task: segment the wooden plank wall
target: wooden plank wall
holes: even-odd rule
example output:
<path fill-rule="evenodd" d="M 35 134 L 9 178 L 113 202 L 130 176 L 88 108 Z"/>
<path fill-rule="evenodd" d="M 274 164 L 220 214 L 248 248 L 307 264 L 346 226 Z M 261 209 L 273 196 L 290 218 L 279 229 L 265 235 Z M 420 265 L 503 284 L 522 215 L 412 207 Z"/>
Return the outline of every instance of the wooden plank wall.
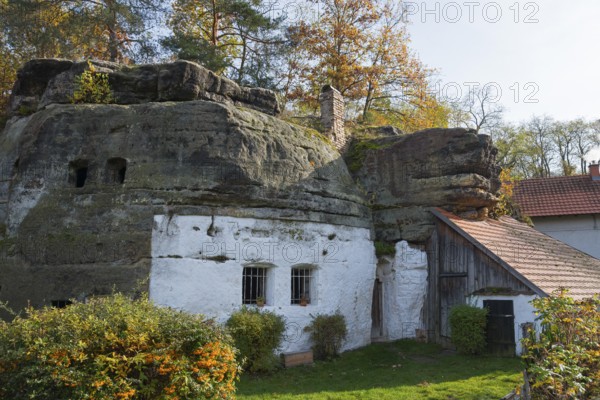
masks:
<path fill-rule="evenodd" d="M 429 339 L 437 342 L 444 343 L 448 341 L 450 333 L 448 321 L 449 311 L 453 306 L 466 303 L 467 297 L 477 291 L 489 288 L 503 288 L 528 294 L 534 294 L 531 290 L 507 271 L 500 265 L 447 225 L 441 221 L 437 221 L 436 228 L 427 245 L 429 272 L 428 292 L 426 298 L 426 306 L 424 310 L 424 320 L 427 325 Z"/>

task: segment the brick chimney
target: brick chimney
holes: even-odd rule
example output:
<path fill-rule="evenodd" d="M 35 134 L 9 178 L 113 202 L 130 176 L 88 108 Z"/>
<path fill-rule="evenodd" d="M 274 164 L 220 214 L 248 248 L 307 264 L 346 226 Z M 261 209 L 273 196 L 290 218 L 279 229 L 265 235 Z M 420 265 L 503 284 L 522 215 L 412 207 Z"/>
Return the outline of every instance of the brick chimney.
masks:
<path fill-rule="evenodd" d="M 321 116 L 321 121 L 326 135 L 334 144 L 339 151 L 342 152 L 346 149 L 346 145 L 348 140 L 345 133 L 344 124 L 345 108 L 343 96 L 341 94 L 338 90 L 329 85 L 325 85 L 322 89 L 320 96 Z"/>
<path fill-rule="evenodd" d="M 597 162 L 591 161 L 589 168 L 590 175 L 593 181 L 600 181 L 600 160 Z"/>

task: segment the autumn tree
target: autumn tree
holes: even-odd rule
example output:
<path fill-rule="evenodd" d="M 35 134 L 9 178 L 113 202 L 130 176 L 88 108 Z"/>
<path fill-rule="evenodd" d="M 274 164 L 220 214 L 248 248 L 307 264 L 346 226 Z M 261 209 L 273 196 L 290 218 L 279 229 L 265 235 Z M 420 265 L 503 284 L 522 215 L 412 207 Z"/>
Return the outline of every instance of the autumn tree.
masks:
<path fill-rule="evenodd" d="M 518 184 L 519 179 L 518 175 L 514 174 L 512 170 L 508 168 L 502 168 L 499 177 L 501 184 L 498 194 L 498 203 L 490 210 L 489 215 L 491 218 L 498 219 L 503 216 L 509 216 L 523 222 L 531 224 L 532 223 L 530 218 L 522 214 L 519 205 L 514 202 L 513 198 L 515 185 Z"/>
<path fill-rule="evenodd" d="M 533 166 L 535 156 L 529 139 L 522 127 L 509 123 L 502 123 L 490 131 L 494 144 L 498 151 L 496 159 L 500 167 L 506 170 L 510 170 L 512 175 L 523 179 L 527 179 L 536 176 L 536 170 Z"/>
<path fill-rule="evenodd" d="M 28 2 L 22 1 L 16 1 L 0 0 L 0 118 L 2 123 L 6 118 L 6 109 L 12 88 L 15 81 L 18 68 L 25 62 L 32 58 L 41 57 L 63 56 L 69 46 L 67 42 L 65 29 L 68 29 L 67 16 L 61 6 L 51 2 L 45 5 L 40 1 L 32 0 Z M 0 123 L 0 129 L 5 124 Z"/>
<path fill-rule="evenodd" d="M 269 67 L 264 63 L 271 59 L 271 52 L 276 51 L 271 48 L 281 42 L 274 33 L 279 21 L 271 17 L 271 6 L 264 4 L 262 0 L 175 0 L 168 24 L 172 31 L 172 35 L 163 40 L 163 45 L 182 59 L 195 61 L 218 73 L 223 73 L 239 83 L 254 83 L 265 79 L 264 71 Z"/>
<path fill-rule="evenodd" d="M 406 115 L 409 108 L 423 108 L 435 98 L 429 94 L 427 78 L 430 73 L 410 51 L 408 47 L 409 40 L 402 5 L 396 2 L 377 0 L 311 0 L 312 4 L 319 9 L 319 17 L 313 20 L 307 17 L 302 18 L 289 28 L 291 38 L 296 50 L 302 57 L 296 61 L 296 72 L 300 78 L 289 94 L 289 98 L 316 109 L 321 87 L 328 83 L 339 90 L 348 101 L 358 104 L 357 111 L 366 119 L 371 111 L 382 113 L 394 112 L 400 115 Z"/>
<path fill-rule="evenodd" d="M 161 0 L 58 0 L 54 1 L 34 0 L 4 0 L 3 7 L 0 18 L 7 41 L 6 45 L 13 51 L 17 52 L 23 59 L 37 57 L 64 57 L 73 58 L 92 57 L 112 61 L 124 61 L 146 57 L 150 46 L 149 31 L 152 26 L 152 21 L 156 21 L 163 9 Z"/>
<path fill-rule="evenodd" d="M 0 117 L 5 118 L 6 105 L 19 67 L 32 58 L 48 58 L 57 57 L 73 59 L 93 58 L 120 62 L 141 61 L 151 59 L 155 54 L 150 32 L 151 27 L 160 17 L 165 5 L 159 0 L 0 0 Z"/>
<path fill-rule="evenodd" d="M 155 55 L 156 50 L 151 37 L 151 30 L 158 22 L 166 9 L 162 1 L 158 0 L 80 0 L 74 1 L 65 0 L 66 7 L 73 15 L 75 19 L 91 29 L 91 34 L 97 38 L 96 43 L 100 46 L 98 50 L 91 49 L 90 53 L 97 58 L 106 60 L 124 62 L 131 60 L 145 60 L 152 59 Z M 92 39 L 87 42 L 92 43 Z"/>
<path fill-rule="evenodd" d="M 18 67 L 19 61 L 18 57 L 12 52 L 9 49 L 4 43 L 4 37 L 2 31 L 0 31 L 0 131 L 4 126 L 6 117 L 5 111 L 8 106 L 8 102 L 13 85 L 16 79 L 16 72 Z"/>

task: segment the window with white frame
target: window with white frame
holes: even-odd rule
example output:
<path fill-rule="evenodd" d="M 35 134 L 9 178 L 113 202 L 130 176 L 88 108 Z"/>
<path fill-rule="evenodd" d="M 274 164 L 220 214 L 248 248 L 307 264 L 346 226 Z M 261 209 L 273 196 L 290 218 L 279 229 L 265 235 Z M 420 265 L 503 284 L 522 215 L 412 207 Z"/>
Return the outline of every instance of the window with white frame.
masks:
<path fill-rule="evenodd" d="M 243 273 L 243 281 L 242 286 L 243 304 L 257 304 L 257 300 L 261 298 L 264 302 L 266 300 L 267 282 L 267 276 L 268 268 L 261 266 L 253 266 L 244 266 Z"/>
<path fill-rule="evenodd" d="M 302 266 L 297 266 L 292 268 L 291 273 L 291 304 L 296 304 L 303 305 L 310 304 L 314 296 L 313 284 L 314 286 L 314 266 L 304 265 Z"/>

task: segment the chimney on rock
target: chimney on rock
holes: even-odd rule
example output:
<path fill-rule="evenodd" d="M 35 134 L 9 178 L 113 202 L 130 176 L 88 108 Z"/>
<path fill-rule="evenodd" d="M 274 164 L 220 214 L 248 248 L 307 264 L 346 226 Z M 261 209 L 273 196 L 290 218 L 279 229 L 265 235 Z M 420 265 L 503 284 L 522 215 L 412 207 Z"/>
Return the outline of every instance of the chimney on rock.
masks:
<path fill-rule="evenodd" d="M 321 121 L 326 134 L 340 152 L 344 152 L 348 140 L 345 133 L 344 124 L 345 109 L 343 96 L 341 94 L 338 90 L 329 85 L 325 85 L 322 89 L 320 96 L 321 116 Z"/>
<path fill-rule="evenodd" d="M 600 181 L 600 160 L 597 162 L 591 161 L 589 168 L 590 175 L 593 181 Z"/>

